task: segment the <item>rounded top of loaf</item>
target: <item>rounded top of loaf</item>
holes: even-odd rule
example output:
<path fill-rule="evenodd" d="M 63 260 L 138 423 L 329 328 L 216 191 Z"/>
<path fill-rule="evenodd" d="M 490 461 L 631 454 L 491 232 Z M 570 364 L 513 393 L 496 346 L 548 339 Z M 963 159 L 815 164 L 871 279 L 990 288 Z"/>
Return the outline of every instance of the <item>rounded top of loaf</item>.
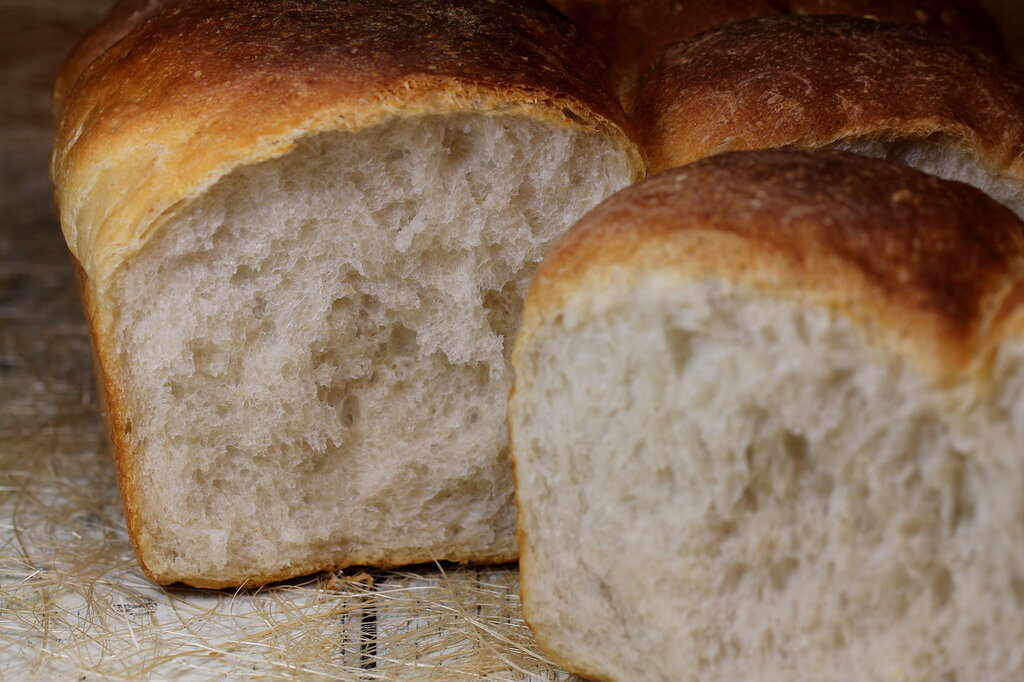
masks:
<path fill-rule="evenodd" d="M 603 291 L 658 271 L 680 281 L 713 280 L 750 291 L 828 307 L 853 319 L 874 340 L 905 354 L 921 369 L 939 380 L 954 380 L 973 367 L 979 367 L 1009 328 L 1024 332 L 1024 225 L 1012 212 L 972 187 L 930 176 L 898 164 L 835 151 L 772 150 L 723 154 L 656 175 L 617 193 L 582 218 L 553 248 L 533 279 L 516 348 L 524 345 L 543 321 L 564 311 L 569 301 L 581 294 L 600 298 Z"/>
<path fill-rule="evenodd" d="M 680 165 L 717 152 L 788 146 L 818 147 L 844 139 L 878 139 L 942 137 L 979 156 L 991 170 L 1024 177 L 1024 73 L 1009 63 L 973 49 L 970 45 L 918 27 L 845 17 L 781 16 L 738 21 L 666 49 L 637 92 L 636 119 L 649 155 L 652 172 Z"/>
<path fill-rule="evenodd" d="M 154 3 L 132 0 L 92 34 L 63 75 L 57 138 L 51 164 L 59 214 L 69 247 L 94 285 L 105 280 L 119 264 L 138 250 L 161 222 L 232 169 L 287 153 L 298 137 L 323 130 L 357 130 L 398 117 L 458 112 L 519 113 L 569 126 L 594 128 L 620 141 L 639 175 L 643 162 L 625 117 L 609 88 L 601 56 L 577 35 L 576 27 L 538 0 L 512 0 L 496 3 L 485 0 L 198 0 Z"/>
<path fill-rule="evenodd" d="M 612 75 L 622 91 L 629 92 L 644 71 L 655 62 L 659 52 L 667 46 L 736 20 L 783 14 L 841 15 L 920 25 L 957 37 L 997 54 L 1004 52 L 998 30 L 983 8 L 973 0 L 916 0 L 912 2 L 893 2 L 889 0 L 731 0 L 727 2 L 714 0 L 550 0 L 552 4 L 581 26 L 610 58 Z"/>
<path fill-rule="evenodd" d="M 78 42 L 66 59 L 57 77 L 53 92 L 53 110 L 55 118 L 59 120 L 67 94 L 84 70 L 103 53 L 139 24 L 165 7 L 181 0 L 119 0 L 108 11 L 105 17 Z"/>

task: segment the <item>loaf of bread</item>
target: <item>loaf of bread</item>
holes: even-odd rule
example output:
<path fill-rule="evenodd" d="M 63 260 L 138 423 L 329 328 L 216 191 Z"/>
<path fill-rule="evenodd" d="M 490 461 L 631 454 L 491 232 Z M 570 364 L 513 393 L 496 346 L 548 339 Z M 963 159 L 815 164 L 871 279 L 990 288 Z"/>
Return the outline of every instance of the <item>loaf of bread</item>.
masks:
<path fill-rule="evenodd" d="M 78 270 L 102 380 L 128 525 L 141 563 L 153 580 L 211 587 L 250 585 L 352 564 L 393 565 L 438 560 L 489 562 L 515 559 L 514 514 L 504 418 L 510 375 L 506 338 L 517 327 L 526 282 L 551 243 L 588 208 L 641 175 L 642 158 L 607 81 L 600 57 L 559 14 L 538 0 L 273 0 L 193 0 L 178 2 L 130 2 L 92 35 L 69 63 L 58 93 L 59 129 L 51 165 L 60 220 Z"/>
<path fill-rule="evenodd" d="M 525 614 L 539 641 L 572 671 L 597 679 L 699 681 L 1021 680 L 1024 671 L 1024 226 L 1014 214 L 967 185 L 944 181 L 893 163 L 832 151 L 775 150 L 724 154 L 655 176 L 615 195 L 582 219 L 550 252 L 531 283 L 513 359 L 516 377 L 509 413 L 520 527 L 522 597 Z"/>
<path fill-rule="evenodd" d="M 954 36 L 995 54 L 1003 54 L 1004 50 L 999 34 L 991 19 L 975 0 L 616 0 L 549 0 L 552 4 L 581 27 L 603 51 L 609 60 L 611 73 L 618 89 L 627 101 L 638 79 L 652 65 L 663 48 L 706 31 L 740 19 L 784 14 L 841 15 L 920 25 Z"/>
<path fill-rule="evenodd" d="M 973 184 L 1024 216 L 1024 72 L 1008 63 L 980 52 L 967 45 L 922 28 L 844 17 L 782 16 L 739 21 L 668 48 L 639 90 L 635 117 L 649 155 L 652 173 L 724 151 L 784 147 L 841 149 L 898 161 L 939 176 Z"/>

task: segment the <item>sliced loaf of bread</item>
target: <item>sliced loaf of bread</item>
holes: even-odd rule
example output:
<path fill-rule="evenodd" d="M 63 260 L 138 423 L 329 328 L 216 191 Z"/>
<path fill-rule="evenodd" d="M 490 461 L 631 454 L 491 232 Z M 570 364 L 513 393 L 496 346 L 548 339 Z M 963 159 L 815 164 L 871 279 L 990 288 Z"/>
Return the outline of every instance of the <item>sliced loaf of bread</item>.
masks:
<path fill-rule="evenodd" d="M 522 597 L 525 615 L 542 646 L 574 672 L 602 680 L 722 681 L 1017 680 L 1024 678 L 1024 234 L 1020 219 L 973 188 L 928 176 L 902 166 L 840 152 L 763 151 L 725 154 L 657 175 L 618 193 L 582 219 L 551 251 L 532 282 L 513 358 L 516 377 L 509 413 L 520 527 Z"/>

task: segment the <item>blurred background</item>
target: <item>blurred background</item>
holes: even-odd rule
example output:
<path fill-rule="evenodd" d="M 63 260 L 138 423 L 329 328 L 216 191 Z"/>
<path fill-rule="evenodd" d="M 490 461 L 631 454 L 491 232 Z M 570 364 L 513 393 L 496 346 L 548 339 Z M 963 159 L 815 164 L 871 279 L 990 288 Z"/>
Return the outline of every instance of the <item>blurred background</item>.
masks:
<path fill-rule="evenodd" d="M 1024 65 L 1024 0 L 981 0 L 981 2 L 989 11 L 996 20 L 1003 34 L 1004 40 L 1010 53 L 1019 64 Z"/>

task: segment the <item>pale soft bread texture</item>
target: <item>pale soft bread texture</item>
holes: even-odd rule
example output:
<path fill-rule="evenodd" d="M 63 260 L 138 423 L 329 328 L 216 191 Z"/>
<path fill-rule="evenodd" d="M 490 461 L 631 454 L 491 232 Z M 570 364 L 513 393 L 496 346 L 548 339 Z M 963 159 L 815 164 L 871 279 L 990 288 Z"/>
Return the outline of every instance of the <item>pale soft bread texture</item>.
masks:
<path fill-rule="evenodd" d="M 931 178 L 894 164 L 833 152 L 776 151 L 728 154 L 655 176 L 614 196 L 582 219 L 546 258 L 532 283 L 514 353 L 516 378 L 509 416 L 517 488 L 524 613 L 542 646 L 577 674 L 608 680 L 1007 681 L 1024 676 L 1024 307 L 1024 223 L 973 189 Z"/>
<path fill-rule="evenodd" d="M 1012 210 L 1019 216 L 1024 216 L 1024 180 L 1014 172 L 999 172 L 979 159 L 979 155 L 945 139 L 940 134 L 932 137 L 903 139 L 869 138 L 843 138 L 821 148 L 846 151 L 874 158 L 898 162 L 927 173 L 946 179 L 962 182 L 980 189 Z"/>
<path fill-rule="evenodd" d="M 504 405 L 510 382 L 504 340 L 516 327 L 531 268 L 574 219 L 629 179 L 629 169 L 617 149 L 591 135 L 513 117 L 456 115 L 399 121 L 356 133 L 325 133 L 300 140 L 297 151 L 225 177 L 118 271 L 111 294 L 119 301 L 114 342 L 125 374 L 124 396 L 142 456 L 137 466 L 141 505 L 161 521 L 143 525 L 144 544 L 159 548 L 147 564 L 155 574 L 216 580 L 278 572 L 339 556 L 347 563 L 396 564 L 435 558 L 511 560 L 515 555 L 511 478 L 505 448 Z"/>
<path fill-rule="evenodd" d="M 517 557 L 503 418 L 509 379 L 505 337 L 515 329 L 526 281 L 548 245 L 590 206 L 639 175 L 644 167 L 595 53 L 575 39 L 575 29 L 540 2 L 268 2 L 200 1 L 151 4 L 134 26 L 108 28 L 120 37 L 90 64 L 69 63 L 53 166 L 59 213 L 79 274 L 96 350 L 129 529 L 143 568 L 157 581 L 209 587 L 251 585 L 356 563 L 388 566 L 436 560 L 495 563 Z"/>
<path fill-rule="evenodd" d="M 650 158 L 652 172 L 681 165 L 719 152 L 783 147 L 848 149 L 869 155 L 892 158 L 946 178 L 969 182 L 1024 215 L 1021 190 L 1024 185 L 1024 74 L 1018 68 L 937 33 L 915 27 L 844 17 L 790 16 L 742 20 L 668 48 L 639 89 L 636 118 Z"/>
<path fill-rule="evenodd" d="M 740 19 L 785 14 L 821 15 L 843 15 L 919 25 L 954 36 L 995 54 L 1002 54 L 1004 50 L 999 34 L 992 20 L 975 0 L 730 0 L 726 2 L 719 0 L 549 0 L 550 3 L 579 25 L 602 50 L 609 60 L 611 73 L 620 93 L 628 104 L 637 82 L 646 70 L 655 63 L 660 52 L 668 46 L 701 33 Z"/>

